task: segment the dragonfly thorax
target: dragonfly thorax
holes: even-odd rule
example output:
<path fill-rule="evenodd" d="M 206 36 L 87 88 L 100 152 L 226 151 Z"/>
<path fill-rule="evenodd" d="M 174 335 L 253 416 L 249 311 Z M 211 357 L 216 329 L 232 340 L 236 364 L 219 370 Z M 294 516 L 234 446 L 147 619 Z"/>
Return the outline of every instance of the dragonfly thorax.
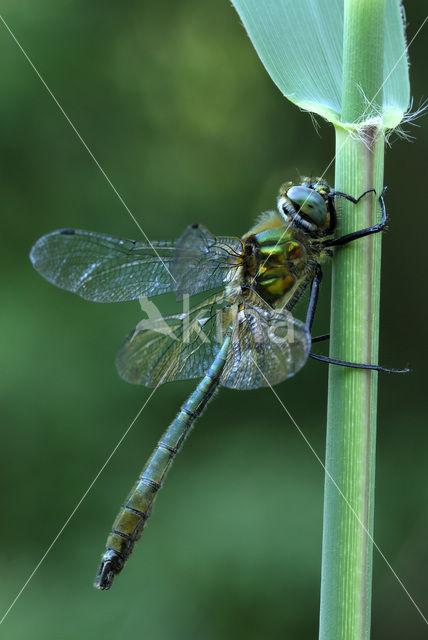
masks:
<path fill-rule="evenodd" d="M 245 248 L 243 261 L 244 285 L 252 288 L 267 302 L 273 306 L 293 304 L 299 297 L 313 274 L 316 263 L 322 260 L 328 253 L 319 241 L 333 235 L 336 227 L 336 216 L 333 198 L 334 193 L 326 182 L 320 178 L 303 178 L 299 184 L 291 182 L 285 183 L 280 189 L 277 202 L 278 210 L 264 213 L 253 228 L 242 238 Z"/>
<path fill-rule="evenodd" d="M 289 225 L 284 225 L 284 220 L 274 211 L 263 214 L 257 223 L 243 238 L 245 249 L 243 264 L 243 284 L 253 289 L 267 302 L 273 306 L 287 295 L 291 295 L 307 270 L 308 262 L 311 254 L 309 240 L 302 231 Z"/>

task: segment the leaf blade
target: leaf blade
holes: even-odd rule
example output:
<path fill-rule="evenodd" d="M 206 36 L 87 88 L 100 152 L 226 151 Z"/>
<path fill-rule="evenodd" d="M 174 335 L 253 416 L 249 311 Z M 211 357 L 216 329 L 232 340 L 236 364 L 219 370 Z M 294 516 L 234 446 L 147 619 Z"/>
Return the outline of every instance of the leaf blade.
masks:
<path fill-rule="evenodd" d="M 381 114 L 378 107 L 369 105 L 359 114 L 360 118 L 351 123 L 345 122 L 342 115 L 343 39 L 344 17 L 344 0 L 301 0 L 297 2 L 290 0 L 232 0 L 256 51 L 269 74 L 284 96 L 301 108 L 318 114 L 334 124 L 351 128 L 362 127 L 366 121 L 382 117 L 384 128 L 395 128 L 402 119 L 409 105 L 410 94 L 405 37 L 399 0 L 387 0 L 385 19 L 385 46 L 382 90 L 383 94 Z"/>

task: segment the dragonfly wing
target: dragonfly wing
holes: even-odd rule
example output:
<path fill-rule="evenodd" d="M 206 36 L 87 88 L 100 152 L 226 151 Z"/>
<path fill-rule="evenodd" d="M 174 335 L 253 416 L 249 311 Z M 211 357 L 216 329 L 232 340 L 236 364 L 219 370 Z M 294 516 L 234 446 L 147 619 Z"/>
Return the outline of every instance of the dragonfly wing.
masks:
<path fill-rule="evenodd" d="M 297 373 L 305 363 L 309 355 L 311 340 L 306 326 L 287 311 L 273 309 L 255 294 L 256 305 L 247 301 L 240 306 L 228 303 L 225 296 L 212 296 L 186 313 L 143 321 L 127 338 L 118 354 L 116 362 L 119 373 L 127 382 L 153 387 L 169 381 L 198 378 L 205 374 L 220 349 L 221 339 L 229 325 L 233 326 L 231 344 L 221 378 L 221 386 L 244 390 L 277 384 Z"/>
<path fill-rule="evenodd" d="M 139 324 L 126 339 L 117 356 L 116 363 L 118 371 L 122 378 L 128 382 L 149 387 L 155 387 L 168 381 L 198 378 L 205 374 L 221 347 L 221 343 L 216 340 L 217 321 L 222 322 L 222 308 L 225 304 L 224 297 L 212 296 L 186 313 L 146 320 Z M 216 311 L 220 312 L 219 319 Z"/>
<path fill-rule="evenodd" d="M 241 240 L 235 237 L 215 236 L 205 227 L 197 223 L 188 227 L 177 242 L 172 268 L 173 276 L 176 282 L 175 289 L 178 295 L 186 294 L 190 295 L 211 290 L 223 286 L 232 279 L 242 262 L 244 246 Z"/>
<path fill-rule="evenodd" d="M 275 385 L 294 375 L 302 368 L 308 358 L 311 344 L 310 334 L 305 324 L 295 318 L 285 309 L 273 309 L 259 298 L 254 305 L 247 300 L 236 316 L 233 328 L 231 345 L 221 379 L 221 384 L 226 387 L 243 390 Z"/>
<path fill-rule="evenodd" d="M 77 294 L 87 300 L 98 302 L 118 302 L 136 299 L 142 295 L 153 296 L 174 290 L 174 282 L 171 276 L 171 268 L 175 246 L 175 242 L 155 242 L 151 245 L 94 232 L 78 230 L 60 230 L 49 233 L 38 240 L 33 247 L 30 254 L 31 261 L 36 270 L 52 284 Z"/>

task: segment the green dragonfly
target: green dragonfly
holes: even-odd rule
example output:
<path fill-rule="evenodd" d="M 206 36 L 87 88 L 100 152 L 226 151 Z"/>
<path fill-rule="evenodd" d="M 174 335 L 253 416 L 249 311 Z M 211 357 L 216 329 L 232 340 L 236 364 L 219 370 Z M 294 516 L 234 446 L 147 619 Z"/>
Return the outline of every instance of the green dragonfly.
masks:
<path fill-rule="evenodd" d="M 376 365 L 348 363 L 311 353 L 311 331 L 322 273 L 321 262 L 332 254 L 332 248 L 383 230 L 386 222 L 385 206 L 381 195 L 382 220 L 379 224 L 339 238 L 334 238 L 337 222 L 335 198 L 341 196 L 356 204 L 368 191 L 357 199 L 332 189 L 320 178 L 304 178 L 299 184 L 287 183 L 280 188 L 277 210 L 264 213 L 252 229 L 242 237 L 215 236 L 199 223 L 189 226 L 178 241 L 145 243 L 113 237 L 100 233 L 70 229 L 55 231 L 40 238 L 33 247 L 30 256 L 34 268 L 52 284 L 95 302 L 121 302 L 173 292 L 180 299 L 206 292 L 206 299 L 186 311 L 162 318 L 158 317 L 144 321 L 128 336 L 117 357 L 117 369 L 127 382 L 154 388 L 168 381 L 203 378 L 165 432 L 120 510 L 108 539 L 95 584 L 99 589 L 109 589 L 116 574 L 120 572 L 141 534 L 150 515 L 155 498 L 174 459 L 194 423 L 219 385 L 244 390 L 277 384 L 291 377 L 302 368 L 309 356 L 332 363 L 381 371 L 385 369 Z M 311 289 L 305 323 L 292 316 L 291 311 L 308 285 Z"/>

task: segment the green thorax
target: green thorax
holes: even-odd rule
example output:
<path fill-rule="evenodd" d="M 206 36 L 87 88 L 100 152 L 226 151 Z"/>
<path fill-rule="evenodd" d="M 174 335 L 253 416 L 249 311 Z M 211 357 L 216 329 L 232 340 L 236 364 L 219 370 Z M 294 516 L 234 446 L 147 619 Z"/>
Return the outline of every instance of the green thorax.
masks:
<path fill-rule="evenodd" d="M 247 284 L 252 285 L 263 299 L 274 307 L 279 300 L 283 302 L 294 293 L 307 269 L 309 258 L 310 248 L 304 236 L 300 231 L 285 225 L 279 216 L 273 212 L 268 212 L 243 238 L 246 248 L 247 257 L 246 264 L 246 278 Z"/>

